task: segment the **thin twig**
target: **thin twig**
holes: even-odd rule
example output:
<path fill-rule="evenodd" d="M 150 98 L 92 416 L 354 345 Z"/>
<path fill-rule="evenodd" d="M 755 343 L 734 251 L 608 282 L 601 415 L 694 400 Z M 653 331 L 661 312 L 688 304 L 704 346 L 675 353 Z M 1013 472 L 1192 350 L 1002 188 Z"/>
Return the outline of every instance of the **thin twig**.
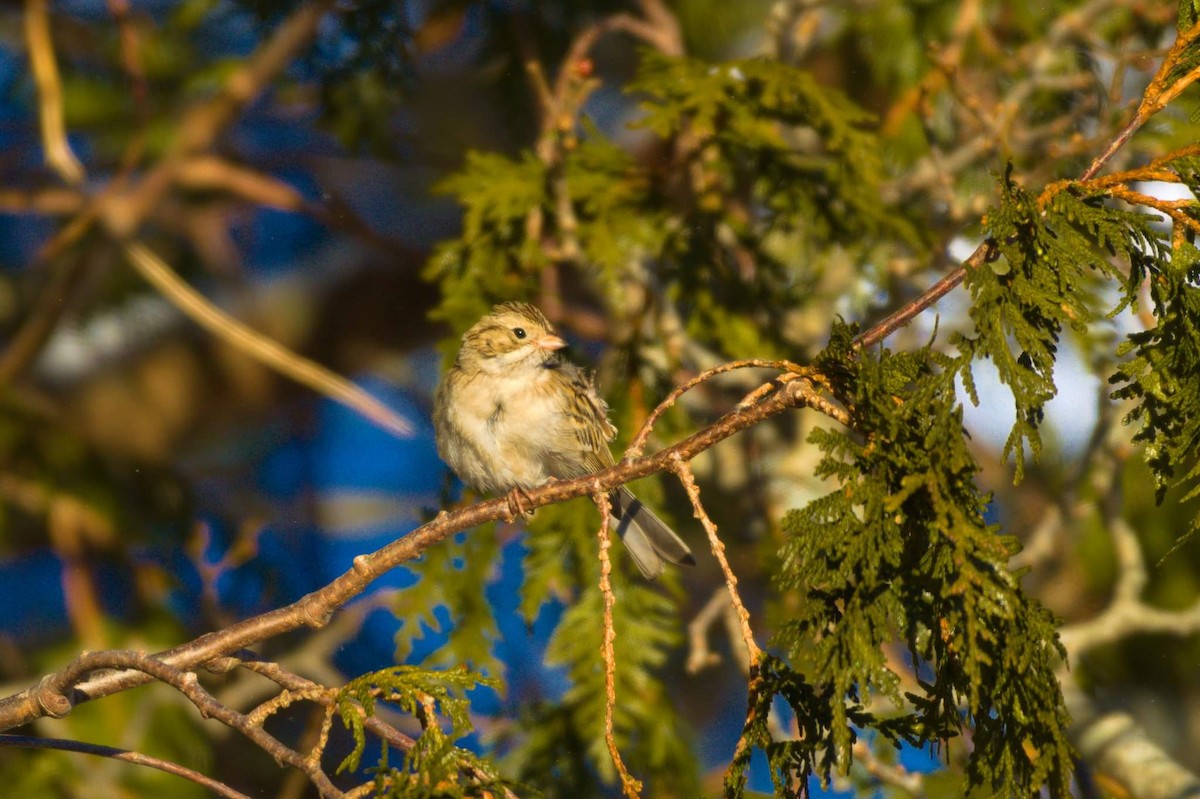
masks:
<path fill-rule="evenodd" d="M 250 797 L 217 780 L 173 762 L 134 751 L 66 739 L 48 738 L 0 734 L 0 747 L 15 747 L 35 749 L 49 749 L 101 756 L 152 768 L 181 777 L 199 785 L 226 799 L 250 799 Z"/>
<path fill-rule="evenodd" d="M 700 500 L 699 489 L 689 466 L 679 455 L 674 455 L 672 469 L 683 485 L 693 507 L 694 516 L 699 520 L 707 533 L 712 551 L 723 573 L 730 599 L 738 617 L 740 630 L 745 648 L 748 655 L 750 672 L 754 674 L 761 660 L 762 653 L 754 638 L 748 613 L 737 589 L 738 580 L 728 563 L 723 542 L 719 538 L 716 526 L 707 513 Z"/>
<path fill-rule="evenodd" d="M 118 28 L 122 65 L 128 77 L 133 97 L 135 112 L 143 127 L 149 119 L 148 92 L 146 76 L 140 55 L 139 37 L 131 15 L 131 7 L 130 0 L 107 0 L 108 11 Z"/>
<path fill-rule="evenodd" d="M 26 0 L 24 21 L 31 68 L 37 88 L 42 139 L 46 162 L 63 181 L 71 185 L 80 185 L 85 179 L 85 171 L 67 141 L 64 118 L 62 88 L 54 53 L 48 16 L 48 0 Z"/>
<path fill-rule="evenodd" d="M 275 682 L 287 691 L 310 693 L 315 701 L 330 708 L 334 706 L 336 692 L 331 693 L 320 691 L 324 687 L 317 683 L 294 673 L 275 662 L 260 660 L 253 652 L 245 651 L 238 654 L 237 665 L 245 669 L 261 675 Z M 365 710 L 355 704 L 356 710 L 362 719 L 365 727 L 389 745 L 401 751 L 407 752 L 415 745 L 416 741 L 376 715 L 368 716 Z"/>
<path fill-rule="evenodd" d="M 189 110 L 179 122 L 177 139 L 166 157 L 125 195 L 125 180 L 120 175 L 88 200 L 80 212 L 37 252 L 32 263 L 51 263 L 66 252 L 102 221 L 117 238 L 127 238 L 155 208 L 188 158 L 209 148 L 242 108 L 262 93 L 266 87 L 314 37 L 321 19 L 333 4 L 333 0 L 320 0 L 299 6 L 253 54 L 227 80 L 219 94 Z M 0 386 L 8 385 L 29 368 L 57 325 L 83 273 L 88 259 L 79 256 L 55 267 L 49 283 L 0 357 Z M 131 164 L 142 145 L 133 142 L 121 162 Z M 31 53 L 49 53 L 47 44 L 31 48 Z M 26 25 L 40 24 L 28 14 Z M 35 2 L 44 6 L 45 0 L 27 0 L 31 8 Z M 47 94 L 41 92 L 41 101 L 45 107 Z"/>
<path fill-rule="evenodd" d="M 145 245 L 135 241 L 126 245 L 126 254 L 139 273 L 192 320 L 235 348 L 284 375 L 360 413 L 381 427 L 400 437 L 412 437 L 412 424 L 359 387 L 314 362 L 289 350 L 273 340 L 256 332 L 219 310 L 186 283 L 164 262 Z"/>
<path fill-rule="evenodd" d="M 613 619 L 615 600 L 610 578 L 611 570 L 609 523 L 611 505 L 607 492 L 600 488 L 593 496 L 601 515 L 601 523 L 598 533 L 599 558 L 601 568 L 599 585 L 603 598 L 603 637 L 601 651 L 604 669 L 606 698 L 604 723 L 605 739 L 610 755 L 618 774 L 625 796 L 629 799 L 640 799 L 641 783 L 630 775 L 619 752 L 614 733 L 614 718 L 616 702 L 615 674 L 616 668 L 614 645 L 616 634 Z"/>
<path fill-rule="evenodd" d="M 640 457 L 653 427 L 666 411 L 670 409 L 683 394 L 715 376 L 739 369 L 748 368 L 762 368 L 775 369 L 799 375 L 808 374 L 813 371 L 785 360 L 746 359 L 722 364 L 706 370 L 677 387 L 655 408 L 642 425 L 626 450 L 624 459 Z"/>
<path fill-rule="evenodd" d="M 176 127 L 177 134 L 166 154 L 133 189 L 107 203 L 104 208 L 104 221 L 111 234 L 118 239 L 130 239 L 175 179 L 176 174 L 190 158 L 211 148 L 220 135 L 244 108 L 262 93 L 296 56 L 310 45 L 317 33 L 320 21 L 334 4 L 332 0 L 313 0 L 298 7 L 246 61 L 225 81 L 220 92 L 207 101 L 188 110 Z"/>
<path fill-rule="evenodd" d="M 319 764 L 309 762 L 303 755 L 286 745 L 254 723 L 253 719 L 222 704 L 199 684 L 195 673 L 175 666 L 155 656 L 127 650 L 111 650 L 99 652 L 83 652 L 62 674 L 68 685 L 95 671 L 114 669 L 133 670 L 174 688 L 195 705 L 202 717 L 215 719 L 225 725 L 236 729 L 280 763 L 292 766 L 304 772 L 324 797 L 339 799 L 344 795 L 333 784 Z"/>

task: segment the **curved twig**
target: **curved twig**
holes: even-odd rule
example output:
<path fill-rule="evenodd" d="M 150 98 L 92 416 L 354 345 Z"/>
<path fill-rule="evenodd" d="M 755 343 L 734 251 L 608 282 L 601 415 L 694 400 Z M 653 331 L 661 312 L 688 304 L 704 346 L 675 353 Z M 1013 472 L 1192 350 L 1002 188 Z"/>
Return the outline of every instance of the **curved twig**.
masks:
<path fill-rule="evenodd" d="M 599 586 L 603 599 L 603 636 L 601 651 L 604 671 L 605 689 L 604 737 L 610 756 L 617 771 L 625 796 L 629 799 L 640 799 L 641 782 L 630 774 L 622 759 L 615 739 L 614 720 L 616 701 L 615 677 L 616 667 L 614 643 L 616 636 L 613 618 L 615 599 L 611 584 L 610 529 L 610 502 L 607 492 L 601 489 L 592 496 L 602 517 L 598 534 L 598 554 L 600 565 L 600 577 Z"/>
<path fill-rule="evenodd" d="M 151 768 L 181 777 L 197 784 L 226 799 L 251 799 L 249 796 L 217 780 L 173 762 L 134 751 L 66 739 L 48 738 L 0 734 L 0 747 L 13 747 L 35 749 L 49 749 L 101 756 Z"/>
<path fill-rule="evenodd" d="M 627 448 L 624 457 L 627 459 L 640 457 L 653 427 L 662 416 L 683 394 L 715 376 L 739 369 L 748 368 L 762 368 L 775 369 L 797 375 L 816 375 L 815 371 L 785 360 L 746 359 L 718 365 L 702 372 L 674 389 L 649 415 Z"/>
<path fill-rule="evenodd" d="M 256 332 L 219 310 L 181 279 L 173 270 L 145 245 L 135 241 L 126 246 L 126 254 L 137 271 L 188 317 L 225 342 L 282 374 L 357 411 L 385 429 L 400 437 L 410 437 L 413 433 L 412 424 L 359 387 L 314 362 L 289 350 L 270 338 Z"/>
<path fill-rule="evenodd" d="M 738 618 L 741 635 L 748 655 L 750 674 L 755 673 L 762 658 L 762 653 L 754 638 L 748 613 L 737 589 L 738 581 L 730 566 L 726 557 L 724 544 L 719 538 L 716 525 L 708 515 L 701 502 L 697 484 L 690 468 L 682 459 L 677 456 L 673 459 L 673 469 L 683 486 L 691 502 L 695 517 L 700 521 L 708 536 L 711 549 L 723 573 L 730 599 Z"/>
<path fill-rule="evenodd" d="M 84 169 L 67 142 L 63 108 L 62 86 L 55 59 L 49 24 L 47 0 L 27 0 L 24 18 L 26 39 L 29 51 L 31 69 L 37 89 L 41 132 L 46 162 L 63 181 L 71 185 L 79 185 L 86 179 Z"/>

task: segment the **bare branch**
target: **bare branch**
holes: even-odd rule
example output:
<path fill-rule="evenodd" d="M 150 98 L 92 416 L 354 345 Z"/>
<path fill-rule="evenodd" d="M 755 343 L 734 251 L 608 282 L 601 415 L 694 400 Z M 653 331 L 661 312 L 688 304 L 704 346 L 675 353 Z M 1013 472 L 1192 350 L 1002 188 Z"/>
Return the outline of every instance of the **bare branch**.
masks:
<path fill-rule="evenodd" d="M 192 320 L 228 344 L 286 376 L 354 410 L 399 437 L 410 437 L 413 433 L 412 425 L 381 402 L 354 384 L 318 364 L 291 351 L 269 338 L 252 330 L 239 321 L 223 313 L 187 284 L 164 262 L 147 247 L 136 240 L 126 246 L 126 254 L 138 272 Z"/>
<path fill-rule="evenodd" d="M 81 184 L 85 179 L 84 169 L 72 151 L 67 140 L 64 119 L 62 89 L 55 58 L 49 25 L 47 0 L 26 0 L 25 20 L 25 34 L 29 52 L 31 69 L 38 92 L 40 122 L 46 162 L 63 181 L 71 185 Z"/>
<path fill-rule="evenodd" d="M 333 4 L 333 0 L 317 0 L 299 7 L 227 81 L 222 91 L 210 100 L 191 109 L 180 122 L 178 139 L 163 160 L 128 193 L 123 180 L 114 180 L 87 202 L 75 217 L 38 251 L 34 263 L 51 262 L 77 243 L 101 220 L 118 239 L 130 236 L 157 205 L 188 158 L 210 147 L 242 108 L 260 94 L 301 50 L 307 47 L 316 34 L 318 23 Z M 30 366 L 52 333 L 82 277 L 86 259 L 77 257 L 55 269 L 50 281 L 0 357 L 0 385 L 7 385 Z M 27 26 L 39 26 L 36 12 L 45 7 L 45 0 L 28 0 Z M 50 52 L 47 28 L 46 42 L 30 48 L 40 59 Z M 41 92 L 43 110 L 48 102 L 46 91 Z M 42 33 L 36 30 L 32 32 L 36 42 Z M 135 142 L 130 149 L 135 152 L 141 146 Z"/>
<path fill-rule="evenodd" d="M 805 375 L 812 377 L 816 375 L 815 371 L 807 369 L 789 361 L 756 359 L 747 359 L 722 364 L 706 370 L 674 389 L 654 410 L 647 418 L 631 442 L 625 453 L 625 458 L 640 457 L 653 427 L 666 411 L 670 409 L 681 396 L 698 385 L 718 375 L 742 368 L 764 368 L 781 370 L 798 376 Z"/>
<path fill-rule="evenodd" d="M 1164 59 L 1146 92 L 1136 114 L 1108 143 L 1103 152 L 1095 158 L 1077 181 L 1087 181 L 1092 179 L 1140 127 L 1163 108 L 1187 85 L 1200 77 L 1200 68 L 1195 69 L 1169 86 L 1165 84 L 1166 78 L 1188 49 L 1200 35 L 1200 22 L 1190 30 L 1180 35 Z M 880 342 L 955 288 L 964 280 L 967 270 L 977 268 L 998 255 L 996 244 L 989 239 L 981 243 L 965 261 L 916 298 L 858 336 L 855 343 L 859 347 L 870 347 Z"/>
<path fill-rule="evenodd" d="M 738 581 L 726 559 L 724 545 L 717 533 L 717 527 L 708 515 L 701 502 L 698 488 L 690 467 L 676 454 L 672 459 L 674 463 L 672 469 L 681 481 L 691 501 L 695 517 L 699 520 L 707 533 L 712 551 L 719 564 L 724 576 L 728 593 L 738 618 L 740 630 L 749 661 L 751 674 L 755 672 L 762 657 L 762 653 L 754 638 L 748 613 L 737 590 Z"/>
<path fill-rule="evenodd" d="M 34 749 L 49 749 L 95 755 L 114 759 L 155 769 L 184 778 L 201 786 L 226 799 L 250 799 L 250 797 L 219 781 L 175 763 L 134 751 L 65 739 L 48 738 L 0 734 L 0 747 L 16 747 Z"/>
<path fill-rule="evenodd" d="M 314 0 L 297 8 L 246 62 L 227 79 L 220 92 L 210 100 L 189 110 L 177 125 L 179 133 L 165 156 L 134 188 L 105 204 L 103 211 L 104 223 L 115 238 L 122 239 L 131 237 L 172 183 L 177 173 L 191 157 L 209 149 L 242 109 L 256 98 L 286 67 L 296 55 L 306 49 L 315 37 L 320 21 L 333 5 L 332 0 Z"/>
<path fill-rule="evenodd" d="M 424 550 L 458 532 L 488 522 L 505 518 L 509 511 L 507 499 L 501 498 L 478 503 L 451 513 L 444 512 L 430 522 L 373 553 L 357 557 L 351 570 L 294 603 L 237 623 L 155 656 L 158 661 L 178 669 L 194 668 L 254 644 L 304 626 L 318 629 L 327 623 L 333 611 L 363 591 L 375 579 L 400 564 L 419 556 Z M 659 453 L 622 463 L 588 476 L 546 484 L 528 492 L 524 502 L 528 510 L 568 499 L 604 491 L 656 472 L 668 471 L 728 437 L 787 410 L 799 407 L 817 407 L 824 402 L 808 380 L 797 378 L 751 406 L 736 408 L 713 424 Z M 91 668 L 81 670 L 77 663 L 44 678 L 39 684 L 0 700 L 0 730 L 7 730 L 45 716 L 61 717 L 69 714 L 74 704 L 110 695 L 149 682 L 149 678 L 137 672 L 119 671 L 96 676 L 80 683 Z"/>
<path fill-rule="evenodd" d="M 1079 688 L 1072 688 L 1063 679 L 1065 700 L 1073 721 L 1068 734 L 1082 758 L 1092 768 L 1116 781 L 1132 796 L 1142 799 L 1177 799 L 1200 795 L 1200 777 L 1182 766 L 1173 758 L 1129 715 L 1122 711 L 1103 712 Z"/>
<path fill-rule="evenodd" d="M 605 741 L 627 799 L 640 799 L 641 782 L 630 775 L 619 752 L 614 733 L 614 718 L 616 702 L 615 676 L 616 668 L 614 645 L 616 636 L 613 618 L 615 599 L 610 579 L 611 569 L 609 524 L 611 505 L 607 492 L 598 487 L 593 497 L 600 512 L 601 524 L 598 533 L 598 550 L 601 569 L 599 586 L 603 597 L 603 637 L 601 651 L 604 668 L 606 702 L 605 706 L 604 727 Z"/>
<path fill-rule="evenodd" d="M 125 650 L 112 650 L 100 652 L 84 652 L 65 670 L 58 675 L 59 680 L 43 680 L 43 686 L 52 691 L 74 684 L 81 678 L 95 671 L 113 669 L 131 670 L 173 687 L 195 705 L 202 717 L 214 719 L 239 731 L 280 763 L 290 765 L 304 772 L 324 797 L 340 798 L 344 794 L 334 786 L 319 764 L 290 748 L 268 733 L 252 718 L 231 709 L 219 702 L 199 684 L 195 673 L 172 665 L 152 655 Z M 47 693 L 47 700 L 56 705 L 70 701 L 60 692 L 56 697 Z"/>

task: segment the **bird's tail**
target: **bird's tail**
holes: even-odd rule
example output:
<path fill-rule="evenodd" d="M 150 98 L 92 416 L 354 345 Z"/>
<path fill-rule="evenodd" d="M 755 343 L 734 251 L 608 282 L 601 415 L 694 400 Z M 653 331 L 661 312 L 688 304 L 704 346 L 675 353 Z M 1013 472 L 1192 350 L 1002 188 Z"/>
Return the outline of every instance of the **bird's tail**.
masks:
<path fill-rule="evenodd" d="M 687 544 L 668 526 L 626 488 L 622 486 L 611 494 L 612 515 L 617 524 L 616 530 L 642 574 L 648 579 L 653 579 L 662 573 L 665 561 L 682 565 L 695 565 L 695 559 Z"/>

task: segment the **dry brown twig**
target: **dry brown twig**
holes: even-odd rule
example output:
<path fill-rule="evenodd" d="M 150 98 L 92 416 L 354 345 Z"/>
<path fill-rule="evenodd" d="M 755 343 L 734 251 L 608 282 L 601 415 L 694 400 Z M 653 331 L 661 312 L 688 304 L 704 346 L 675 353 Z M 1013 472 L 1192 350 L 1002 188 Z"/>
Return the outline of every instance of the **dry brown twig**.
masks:
<path fill-rule="evenodd" d="M 322 628 L 335 610 L 363 591 L 374 579 L 457 532 L 503 518 L 509 513 L 507 500 L 499 497 L 443 514 L 375 552 L 357 557 L 351 570 L 294 603 L 236 623 L 155 656 L 157 660 L 178 669 L 189 669 L 301 627 Z M 528 509 L 615 488 L 638 478 L 673 469 L 676 456 L 685 462 L 730 436 L 792 408 L 811 407 L 823 401 L 806 380 L 794 380 L 748 407 L 736 408 L 711 425 L 660 452 L 624 462 L 586 477 L 555 482 L 529 491 L 525 500 Z M 60 717 L 69 714 L 75 703 L 104 697 L 150 681 L 143 673 L 120 671 L 92 676 L 76 662 L 17 694 L 0 699 L 0 731 L 47 716 Z"/>
<path fill-rule="evenodd" d="M 676 454 L 672 459 L 672 469 L 684 487 L 693 507 L 694 516 L 700 521 L 708 536 L 711 550 L 723 573 L 728 593 L 738 618 L 740 630 L 749 661 L 751 674 L 756 670 L 762 657 L 762 653 L 756 642 L 751 628 L 749 614 L 737 590 L 738 580 L 729 565 L 725 553 L 724 545 L 720 538 L 715 524 L 708 515 L 700 499 L 699 490 L 689 465 Z"/>
<path fill-rule="evenodd" d="M 100 756 L 151 768 L 186 779 L 226 799 L 251 799 L 247 795 L 217 780 L 173 762 L 134 751 L 66 739 L 0 734 L 0 748 L 13 747 L 36 749 L 49 749 Z"/>
<path fill-rule="evenodd" d="M 195 673 L 172 665 L 150 654 L 123 650 L 110 650 L 101 652 L 83 652 L 62 674 L 69 683 L 97 671 L 113 669 L 131 670 L 170 686 L 182 694 L 195 706 L 202 717 L 211 718 L 239 731 L 281 764 L 287 764 L 303 771 L 325 798 L 338 799 L 343 795 L 320 766 L 309 761 L 306 756 L 285 745 L 258 725 L 249 717 L 231 709 L 217 701 L 209 692 L 200 685 Z"/>
<path fill-rule="evenodd" d="M 85 171 L 67 141 L 62 99 L 62 87 L 56 63 L 49 23 L 49 0 L 26 0 L 24 20 L 26 41 L 29 51 L 31 69 L 37 89 L 41 133 L 46 162 L 61 179 L 70 185 L 80 185 L 85 179 Z"/>
<path fill-rule="evenodd" d="M 1200 77 L 1200 67 L 1195 68 L 1168 85 L 1167 79 L 1184 55 L 1200 38 L 1200 22 L 1188 30 L 1180 34 L 1160 65 L 1146 90 L 1136 112 L 1075 182 L 1085 183 L 1095 177 L 1117 152 L 1152 116 L 1160 111 L 1185 88 Z M 966 260 L 920 295 L 860 335 L 856 340 L 856 346 L 863 348 L 877 344 L 911 320 L 959 285 L 969 270 L 977 268 L 996 257 L 998 253 L 995 243 L 989 239 L 982 242 Z"/>
<path fill-rule="evenodd" d="M 598 486 L 592 497 L 600 511 L 601 523 L 598 532 L 598 554 L 600 565 L 600 577 L 599 586 L 603 599 L 603 625 L 604 633 L 601 648 L 601 652 L 604 671 L 606 700 L 605 704 L 604 727 L 605 742 L 627 799 L 638 799 L 643 784 L 631 776 L 621 757 L 614 734 L 614 717 L 617 698 L 615 684 L 616 662 L 614 645 L 616 636 L 613 619 L 615 600 L 611 582 L 611 558 L 609 552 L 611 545 L 609 520 L 611 505 L 607 492 Z"/>

